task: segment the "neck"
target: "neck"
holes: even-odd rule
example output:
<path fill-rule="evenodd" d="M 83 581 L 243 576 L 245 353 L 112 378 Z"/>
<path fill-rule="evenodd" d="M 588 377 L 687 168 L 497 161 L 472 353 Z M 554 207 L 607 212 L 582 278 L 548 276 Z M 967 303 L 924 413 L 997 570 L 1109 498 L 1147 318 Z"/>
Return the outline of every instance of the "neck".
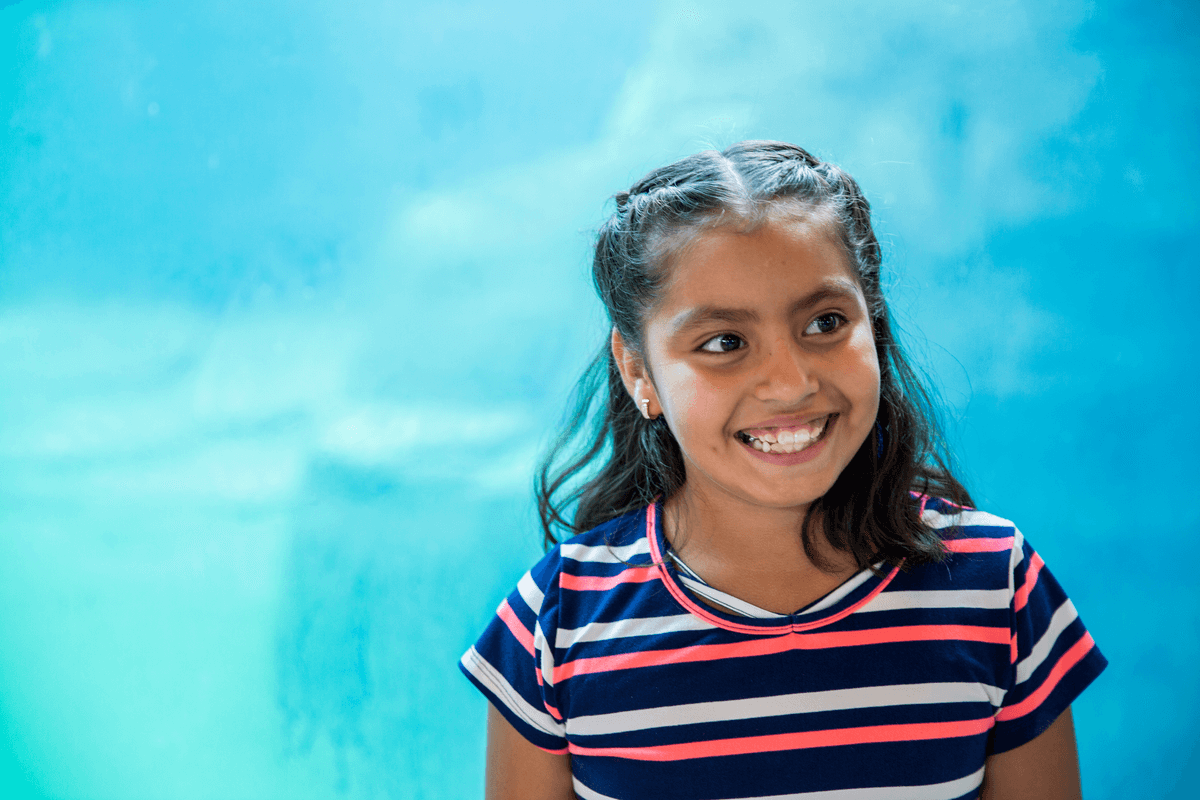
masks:
<path fill-rule="evenodd" d="M 761 506 L 728 497 L 711 498 L 688 483 L 664 506 L 664 530 L 672 546 L 681 557 L 716 559 L 734 565 L 768 565 L 773 569 L 817 568 L 805 553 L 800 533 L 809 505 L 778 508 Z M 810 526 L 810 536 L 819 555 L 836 565 L 839 572 L 855 562 L 849 554 L 834 550 L 828 543 L 821 528 L 820 519 L 815 519 Z"/>

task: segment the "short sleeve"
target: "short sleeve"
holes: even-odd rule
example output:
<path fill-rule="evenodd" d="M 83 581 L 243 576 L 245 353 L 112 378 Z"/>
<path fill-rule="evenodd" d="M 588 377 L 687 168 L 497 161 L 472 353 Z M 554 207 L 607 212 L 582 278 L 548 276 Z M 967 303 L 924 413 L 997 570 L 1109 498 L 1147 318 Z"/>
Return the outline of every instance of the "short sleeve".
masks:
<path fill-rule="evenodd" d="M 1012 596 L 1010 607 L 1011 635 L 1009 679 L 1006 693 L 989 740 L 989 752 L 996 753 L 1007 751 L 1034 739 L 1054 722 L 1104 669 L 1108 663 L 1086 629 L 1073 604 L 1039 556 L 1018 531 L 1014 537 L 1009 579 Z"/>
<path fill-rule="evenodd" d="M 460 667 L 465 674 L 517 731 L 537 747 L 555 753 L 567 753 L 565 730 L 555 697 L 553 639 L 557 612 L 558 552 L 556 547 L 521 579 L 512 593 L 500 603 L 496 613 L 478 640 L 461 658 Z"/>

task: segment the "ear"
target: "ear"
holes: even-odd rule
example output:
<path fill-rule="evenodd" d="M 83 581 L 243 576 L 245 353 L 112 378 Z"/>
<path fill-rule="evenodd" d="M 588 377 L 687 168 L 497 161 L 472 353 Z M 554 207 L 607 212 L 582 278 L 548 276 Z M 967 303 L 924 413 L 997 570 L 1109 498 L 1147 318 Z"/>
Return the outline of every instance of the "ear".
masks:
<path fill-rule="evenodd" d="M 645 369 L 645 365 L 641 356 L 626 346 L 615 325 L 612 330 L 611 343 L 612 353 L 621 375 L 624 384 L 639 412 L 643 412 L 642 399 L 649 400 L 647 411 L 651 419 L 663 413 L 657 395 Z"/>

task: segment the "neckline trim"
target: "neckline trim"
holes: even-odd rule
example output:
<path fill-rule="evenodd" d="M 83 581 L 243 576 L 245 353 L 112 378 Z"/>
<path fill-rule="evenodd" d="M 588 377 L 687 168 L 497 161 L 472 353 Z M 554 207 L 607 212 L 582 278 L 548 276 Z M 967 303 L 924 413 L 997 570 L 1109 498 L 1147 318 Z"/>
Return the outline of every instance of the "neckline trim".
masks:
<path fill-rule="evenodd" d="M 666 550 L 665 536 L 660 522 L 659 501 L 655 500 L 646 507 L 646 535 L 652 561 L 661 581 L 675 600 L 690 613 L 715 626 L 733 632 L 756 635 L 779 635 L 789 633 L 800 633 L 831 624 L 850 615 L 879 595 L 899 572 L 901 565 L 896 565 L 884 576 L 872 575 L 863 583 L 864 587 L 876 583 L 858 599 L 843 607 L 846 597 L 834 603 L 824 613 L 812 610 L 766 618 L 749 618 L 726 613 L 697 601 L 679 581 L 665 556 Z M 830 595 L 838 591 L 840 586 L 805 608 L 822 603 Z M 863 590 L 860 585 L 849 593 L 853 595 Z"/>

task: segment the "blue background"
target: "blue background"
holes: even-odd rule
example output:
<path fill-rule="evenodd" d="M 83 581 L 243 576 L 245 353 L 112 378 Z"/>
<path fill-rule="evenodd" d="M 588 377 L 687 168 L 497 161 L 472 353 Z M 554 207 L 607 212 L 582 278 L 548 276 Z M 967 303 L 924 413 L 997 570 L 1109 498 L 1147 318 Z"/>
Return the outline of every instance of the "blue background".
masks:
<path fill-rule="evenodd" d="M 1112 665 L 1074 706 L 1088 798 L 1186 798 L 1198 781 L 1200 583 L 1192 558 L 1197 534 L 1195 364 L 1199 6 L 1181 2 L 754 2 L 701 3 L 75 2 L 22 1 L 0 10 L 0 784 L 8 798 L 469 798 L 481 794 L 484 706 L 454 664 L 539 549 L 530 485 L 533 461 L 557 426 L 570 387 L 605 331 L 588 279 L 589 243 L 610 196 L 651 168 L 702 148 L 754 137 L 792 140 L 848 168 L 876 208 L 894 310 L 946 397 L 952 438 L 980 505 L 1016 520 L 1065 586 Z"/>

